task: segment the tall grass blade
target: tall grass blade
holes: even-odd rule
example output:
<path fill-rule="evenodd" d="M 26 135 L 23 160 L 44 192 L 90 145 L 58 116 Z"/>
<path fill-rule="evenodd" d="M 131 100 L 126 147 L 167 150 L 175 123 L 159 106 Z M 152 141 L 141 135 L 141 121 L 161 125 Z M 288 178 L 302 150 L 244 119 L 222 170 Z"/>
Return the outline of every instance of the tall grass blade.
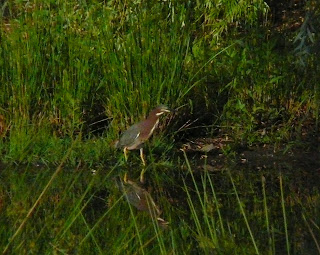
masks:
<path fill-rule="evenodd" d="M 272 239 L 270 231 L 270 228 L 269 215 L 267 201 L 266 188 L 265 184 L 266 180 L 264 176 L 261 176 L 262 187 L 263 201 L 265 217 L 266 226 L 267 230 L 269 246 L 269 252 L 270 254 L 274 254 L 275 251 L 271 248 L 273 248 L 272 243 Z"/>
<path fill-rule="evenodd" d="M 67 152 L 61 161 L 60 165 L 59 165 L 42 191 L 33 205 L 29 210 L 26 216 L 23 220 L 18 228 L 13 235 L 9 240 L 8 244 L 4 247 L 3 254 L 7 254 L 11 244 L 21 231 L 25 225 L 27 221 L 28 220 L 35 209 L 39 204 L 41 200 L 55 179 L 62 169 L 62 167 L 67 160 L 74 146 L 78 141 L 77 138 L 71 145 Z"/>
<path fill-rule="evenodd" d="M 248 221 L 246 215 L 246 214 L 243 208 L 242 203 L 240 199 L 235 185 L 233 179 L 229 170 L 228 169 L 228 174 L 232 184 L 233 188 L 234 191 L 238 202 L 239 207 L 243 217 L 248 230 L 251 238 L 251 240 L 254 246 L 256 253 L 256 254 L 260 254 L 257 246 L 252 232 Z"/>
<path fill-rule="evenodd" d="M 283 186 L 283 180 L 282 175 L 280 172 L 279 181 L 280 185 L 281 201 L 281 205 L 282 209 L 283 217 L 285 232 L 286 244 L 287 254 L 290 255 L 290 246 L 288 230 L 287 221 L 285 205 L 284 195 Z"/>
<path fill-rule="evenodd" d="M 314 232 L 313 232 L 311 227 L 306 218 L 304 213 L 302 213 L 302 217 L 305 223 L 306 224 L 311 236 L 312 236 L 312 237 L 317 248 L 319 255 L 320 253 L 320 246 L 318 240 L 315 235 Z"/>

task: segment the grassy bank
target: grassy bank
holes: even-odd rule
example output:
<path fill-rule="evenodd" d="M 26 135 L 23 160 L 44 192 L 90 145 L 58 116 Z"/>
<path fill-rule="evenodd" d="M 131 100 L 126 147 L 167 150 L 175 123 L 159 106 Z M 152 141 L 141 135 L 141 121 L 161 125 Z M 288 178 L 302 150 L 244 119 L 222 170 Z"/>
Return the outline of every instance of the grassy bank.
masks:
<path fill-rule="evenodd" d="M 117 137 L 118 132 L 144 115 L 157 104 L 163 103 L 175 108 L 183 106 L 175 117 L 170 132 L 174 134 L 176 130 L 189 120 L 194 123 L 192 128 L 200 126 L 194 133 L 212 133 L 221 127 L 229 133 L 250 143 L 283 141 L 294 139 L 301 134 L 304 123 L 314 131 L 315 126 L 307 123 L 318 123 L 319 98 L 317 57 L 311 55 L 307 57 L 300 52 L 300 59 L 293 51 L 299 40 L 293 41 L 298 32 L 304 39 L 303 28 L 292 34 L 279 26 L 287 23 L 276 24 L 269 21 L 271 13 L 263 1 L 248 3 L 213 6 L 210 2 L 198 3 L 185 2 L 181 3 L 165 2 L 141 3 L 137 1 L 122 3 L 114 1 L 102 2 L 89 1 L 85 2 L 43 1 L 26 2 L 8 1 L 3 7 L 1 34 L 1 72 L 0 111 L 7 128 L 2 133 L 1 147 L 7 160 L 28 160 L 29 156 L 55 160 L 53 151 L 65 151 L 68 147 L 68 141 L 81 132 L 84 138 L 91 138 L 95 135 L 103 135 L 110 142 Z M 312 46 L 307 37 L 297 50 Z M 307 7 L 300 7 L 300 14 L 304 15 L 311 7 Z M 297 59 L 304 60 L 304 67 L 298 64 Z M 186 135 L 180 131 L 179 137 Z"/>

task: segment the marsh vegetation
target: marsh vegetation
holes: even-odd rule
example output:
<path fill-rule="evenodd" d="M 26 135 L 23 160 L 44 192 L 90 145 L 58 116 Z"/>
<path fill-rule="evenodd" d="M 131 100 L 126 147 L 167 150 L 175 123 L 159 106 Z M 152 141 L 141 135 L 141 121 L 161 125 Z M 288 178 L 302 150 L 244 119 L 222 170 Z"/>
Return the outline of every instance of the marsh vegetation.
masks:
<path fill-rule="evenodd" d="M 319 36 L 320 10 L 318 0 L 267 1 L 208 1 L 114 1 L 53 1 L 49 0 L 21 1 L 1 1 L 0 51 L 0 251 L 7 254 L 320 254 L 319 137 L 320 79 Z M 158 104 L 166 104 L 177 111 L 162 120 L 152 139 L 145 146 L 146 160 L 145 185 L 138 182 L 142 166 L 138 153 L 132 152 L 126 162 L 122 153 L 113 147 L 120 132 L 147 115 Z M 170 223 L 164 228 L 150 212 L 139 209 L 119 182 L 126 172 L 135 190 L 149 193 L 157 207 L 157 215 Z"/>

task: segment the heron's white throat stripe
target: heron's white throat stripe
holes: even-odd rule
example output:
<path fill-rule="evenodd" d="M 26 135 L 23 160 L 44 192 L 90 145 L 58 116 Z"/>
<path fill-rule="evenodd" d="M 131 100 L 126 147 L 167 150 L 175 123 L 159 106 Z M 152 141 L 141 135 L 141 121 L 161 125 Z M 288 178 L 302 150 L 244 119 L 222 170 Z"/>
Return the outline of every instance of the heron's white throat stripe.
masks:
<path fill-rule="evenodd" d="M 155 124 L 152 128 L 150 132 L 150 134 L 152 134 L 154 130 L 157 126 L 159 122 L 159 119 L 158 119 Z"/>

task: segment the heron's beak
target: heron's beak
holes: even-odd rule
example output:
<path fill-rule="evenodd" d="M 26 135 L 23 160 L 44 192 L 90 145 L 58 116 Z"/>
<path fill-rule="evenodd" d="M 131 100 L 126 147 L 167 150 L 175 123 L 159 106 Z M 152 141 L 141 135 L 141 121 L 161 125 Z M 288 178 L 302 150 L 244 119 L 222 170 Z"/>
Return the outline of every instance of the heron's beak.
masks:
<path fill-rule="evenodd" d="M 169 107 L 168 112 L 173 113 L 174 113 L 178 110 L 170 108 Z"/>

